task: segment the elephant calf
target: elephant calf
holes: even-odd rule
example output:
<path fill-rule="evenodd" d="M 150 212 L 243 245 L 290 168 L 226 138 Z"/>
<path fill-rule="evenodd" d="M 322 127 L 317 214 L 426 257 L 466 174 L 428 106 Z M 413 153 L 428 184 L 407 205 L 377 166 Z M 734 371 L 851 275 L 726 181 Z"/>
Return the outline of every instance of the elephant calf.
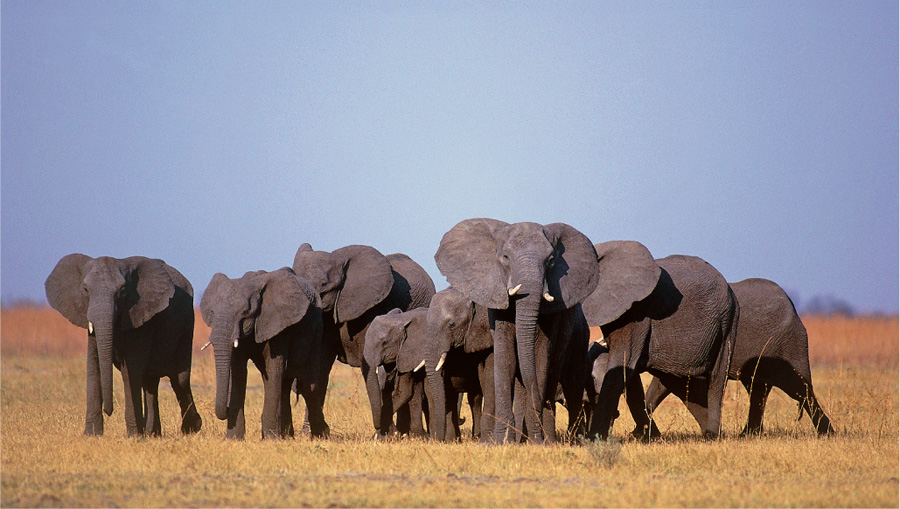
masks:
<path fill-rule="evenodd" d="M 405 312 L 395 309 L 387 314 L 374 317 L 366 333 L 364 349 L 364 360 L 371 370 L 365 380 L 369 396 L 376 436 L 389 427 L 386 422 L 392 421 L 393 415 L 403 409 L 409 413 L 409 432 L 413 435 L 423 436 L 427 434 L 423 424 L 423 415 L 427 421 L 428 412 L 425 383 L 425 350 L 427 338 L 427 308 L 418 308 Z M 380 382 L 378 374 L 385 370 L 384 382 Z M 391 415 L 381 415 L 386 409 L 390 409 Z"/>
<path fill-rule="evenodd" d="M 312 436 L 328 436 L 330 430 L 323 416 L 324 390 L 317 390 L 327 384 L 327 373 L 333 359 L 327 355 L 323 345 L 321 300 L 314 289 L 288 267 L 271 272 L 249 272 L 240 278 L 231 279 L 220 273 L 214 275 L 203 296 L 200 306 L 204 321 L 211 327 L 210 340 L 215 353 L 216 375 L 216 391 L 215 412 L 218 419 L 227 420 L 226 438 L 243 439 L 245 434 L 244 404 L 246 389 L 248 360 L 252 360 L 260 371 L 264 382 L 264 401 L 262 413 L 262 438 L 293 436 L 290 397 L 291 385 L 296 381 L 298 392 L 303 395 L 307 406 Z"/>
<path fill-rule="evenodd" d="M 741 434 L 761 433 L 763 416 L 768 395 L 772 387 L 778 387 L 799 403 L 800 407 L 809 415 L 819 435 L 834 433 L 831 422 L 819 404 L 813 390 L 808 353 L 808 340 L 806 331 L 789 297 L 779 285 L 767 279 L 751 278 L 730 285 L 740 305 L 740 319 L 737 326 L 734 352 L 728 375 L 730 379 L 739 380 L 748 392 L 750 400 L 748 420 Z M 647 411 L 652 412 L 673 389 L 655 378 L 647 389 Z"/>
<path fill-rule="evenodd" d="M 161 434 L 158 400 L 158 384 L 161 377 L 168 376 L 181 408 L 183 434 L 200 431 L 202 421 L 195 407 L 190 385 L 194 318 L 192 286 L 182 274 L 161 260 L 138 257 L 119 259 L 108 257 L 92 258 L 82 254 L 70 254 L 61 259 L 46 280 L 45 286 L 48 302 L 72 323 L 88 330 L 86 423 L 84 433 L 88 435 L 102 435 L 104 426 L 101 410 L 110 416 L 113 410 L 112 365 L 121 370 L 125 394 L 125 421 L 128 435 Z"/>

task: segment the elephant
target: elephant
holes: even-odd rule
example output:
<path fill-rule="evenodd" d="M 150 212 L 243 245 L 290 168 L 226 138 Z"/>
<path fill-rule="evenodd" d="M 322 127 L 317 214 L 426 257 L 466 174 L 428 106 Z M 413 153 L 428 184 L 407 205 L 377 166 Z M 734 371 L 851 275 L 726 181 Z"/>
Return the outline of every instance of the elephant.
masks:
<path fill-rule="evenodd" d="M 248 272 L 241 278 L 230 278 L 221 273 L 214 274 L 200 302 L 201 316 L 211 328 L 209 340 L 215 353 L 216 389 L 215 414 L 218 419 L 227 421 L 225 438 L 241 440 L 245 435 L 244 405 L 246 392 L 248 360 L 252 360 L 261 373 L 264 383 L 264 400 L 262 412 L 262 438 L 276 438 L 293 436 L 290 394 L 293 383 L 306 402 L 312 436 L 327 437 L 330 431 L 323 414 L 325 374 L 333 359 L 328 357 L 322 338 L 323 323 L 320 297 L 307 281 L 299 277 L 288 266 L 272 272 L 260 271 Z"/>
<path fill-rule="evenodd" d="M 444 235 L 435 256 L 437 266 L 448 282 L 467 298 L 488 309 L 494 343 L 495 419 L 493 441 L 498 444 L 515 440 L 513 401 L 513 385 L 518 371 L 524 390 L 528 439 L 536 443 L 555 441 L 555 426 L 546 426 L 555 411 L 555 393 L 561 369 L 582 312 L 578 304 L 596 288 L 599 274 L 595 249 L 588 238 L 576 229 L 563 223 L 544 225 L 528 222 L 510 223 L 486 218 L 462 220 Z M 586 356 L 586 347 L 574 355 Z"/>
<path fill-rule="evenodd" d="M 342 247 L 332 252 L 314 251 L 307 242 L 299 247 L 294 259 L 293 268 L 296 273 L 309 281 L 321 297 L 323 314 L 323 336 L 332 361 L 336 358 L 343 363 L 360 368 L 369 398 L 379 405 L 377 433 L 385 436 L 393 431 L 408 432 L 408 409 L 400 409 L 396 428 L 393 424 L 391 402 L 381 400 L 382 390 L 378 383 L 377 374 L 364 361 L 364 345 L 367 328 L 374 318 L 396 308 L 404 311 L 428 306 L 435 291 L 434 283 L 421 266 L 404 254 L 398 253 L 385 256 L 371 246 L 353 245 Z"/>
<path fill-rule="evenodd" d="M 707 262 L 697 257 L 676 254 L 656 261 L 644 245 L 633 241 L 611 241 L 595 245 L 601 277 L 597 289 L 582 303 L 589 325 L 600 326 L 609 353 L 593 362 L 589 392 L 592 405 L 589 434 L 592 438 L 606 439 L 615 416 L 619 397 L 627 387 L 626 398 L 632 406 L 635 400 L 644 398 L 638 374 L 646 370 L 667 384 L 679 381 L 683 387 L 691 387 L 686 401 L 707 439 L 720 435 L 721 408 L 739 315 L 739 306 L 731 289 L 721 274 Z M 652 425 L 646 412 L 632 412 L 639 430 L 646 430 Z"/>
<path fill-rule="evenodd" d="M 428 412 L 425 382 L 425 365 L 427 337 L 427 308 L 418 308 L 403 312 L 396 308 L 387 314 L 375 317 L 366 332 L 364 351 L 364 361 L 370 369 L 385 371 L 385 380 L 378 383 L 384 390 L 393 387 L 393 392 L 382 393 L 380 400 L 369 400 L 372 407 L 373 423 L 378 431 L 382 410 L 381 401 L 392 401 L 391 414 L 408 405 L 410 416 L 410 435 L 426 436 L 427 432 L 423 424 L 423 415 L 428 422 Z"/>
<path fill-rule="evenodd" d="M 181 410 L 182 419 L 181 430 L 185 435 L 201 430 L 202 421 L 194 403 L 190 382 L 194 318 L 192 286 L 182 274 L 161 260 L 137 256 L 121 259 L 106 257 L 93 258 L 77 253 L 62 257 L 44 283 L 48 303 L 75 325 L 88 330 L 85 435 L 102 435 L 104 428 L 102 412 L 109 416 L 113 413 L 113 365 L 121 371 L 125 395 L 125 422 L 128 436 L 162 434 L 158 403 L 158 386 L 160 377 L 168 376 Z"/>
<path fill-rule="evenodd" d="M 467 392 L 473 419 L 473 437 L 489 442 L 493 434 L 494 391 L 493 372 L 493 339 L 488 318 L 488 309 L 467 298 L 455 288 L 450 287 L 439 292 L 433 297 L 427 313 L 428 343 L 426 354 L 426 371 L 431 394 L 429 401 L 431 418 L 429 427 L 433 438 L 438 441 L 453 440 L 461 437 L 459 426 L 459 395 Z M 447 433 L 449 424 L 452 428 L 452 434 Z"/>
<path fill-rule="evenodd" d="M 742 431 L 742 435 L 761 433 L 766 400 L 772 387 L 778 387 L 799 403 L 801 415 L 805 409 L 820 436 L 835 433 L 830 420 L 821 407 L 813 391 L 808 352 L 808 340 L 806 330 L 798 315 L 790 298 L 778 284 L 767 279 L 752 278 L 730 284 L 740 306 L 740 322 L 737 328 L 733 356 L 728 375 L 730 379 L 740 381 L 749 394 L 750 405 L 747 423 Z M 673 392 L 683 394 L 686 389 L 663 384 L 659 379 L 652 379 L 647 391 L 647 411 L 652 413 L 667 395 Z"/>

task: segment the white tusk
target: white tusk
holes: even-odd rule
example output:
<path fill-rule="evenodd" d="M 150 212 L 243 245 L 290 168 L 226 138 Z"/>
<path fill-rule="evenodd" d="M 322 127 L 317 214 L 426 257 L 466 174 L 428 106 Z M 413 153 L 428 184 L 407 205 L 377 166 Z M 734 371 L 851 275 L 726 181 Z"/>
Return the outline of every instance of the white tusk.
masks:
<path fill-rule="evenodd" d="M 552 302 L 554 301 L 554 297 L 547 292 L 544 292 L 543 294 L 543 298 L 548 302 Z"/>
<path fill-rule="evenodd" d="M 88 330 L 89 334 L 93 334 L 94 329 L 91 321 L 89 321 L 88 324 Z"/>
<path fill-rule="evenodd" d="M 513 296 L 517 294 L 517 293 L 520 289 L 522 285 L 521 282 L 520 284 L 516 286 L 513 288 L 508 289 L 508 292 L 509 296 Z"/>
<path fill-rule="evenodd" d="M 419 365 L 415 368 L 414 368 L 413 372 L 416 372 L 420 369 L 425 365 L 425 360 L 423 359 Z"/>
<path fill-rule="evenodd" d="M 434 370 L 435 372 L 439 372 L 441 369 L 446 358 L 446 352 L 443 352 Z"/>
<path fill-rule="evenodd" d="M 605 338 L 601 337 L 597 342 L 599 345 L 605 348 L 608 348 L 608 344 Z"/>
<path fill-rule="evenodd" d="M 376 366 L 375 370 L 375 374 L 378 375 L 379 373 L 380 366 Z"/>
<path fill-rule="evenodd" d="M 207 341 L 201 348 L 200 350 L 202 351 L 209 347 L 211 345 L 211 341 Z"/>
<path fill-rule="evenodd" d="M 233 347 L 236 348 L 238 347 L 238 339 L 235 339 L 234 344 L 233 342 Z"/>

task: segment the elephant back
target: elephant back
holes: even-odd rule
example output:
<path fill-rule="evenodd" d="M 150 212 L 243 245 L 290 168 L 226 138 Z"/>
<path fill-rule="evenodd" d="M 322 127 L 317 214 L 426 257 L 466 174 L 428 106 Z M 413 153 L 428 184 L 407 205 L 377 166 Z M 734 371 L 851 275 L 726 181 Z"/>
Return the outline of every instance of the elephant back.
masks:
<path fill-rule="evenodd" d="M 403 310 L 409 310 L 422 307 L 427 308 L 436 292 L 434 282 L 424 269 L 407 255 L 400 253 L 395 253 L 386 256 L 390 263 L 394 282 L 388 297 L 389 302 L 391 306 Z"/>

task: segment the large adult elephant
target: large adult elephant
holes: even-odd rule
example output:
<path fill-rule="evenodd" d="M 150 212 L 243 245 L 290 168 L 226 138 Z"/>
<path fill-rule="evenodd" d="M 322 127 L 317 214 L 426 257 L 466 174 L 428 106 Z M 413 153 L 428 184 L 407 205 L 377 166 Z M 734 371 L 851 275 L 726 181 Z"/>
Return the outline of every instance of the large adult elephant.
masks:
<path fill-rule="evenodd" d="M 559 372 L 581 312 L 577 304 L 595 289 L 598 276 L 597 255 L 589 239 L 571 226 L 561 223 L 545 225 L 526 222 L 510 224 L 494 219 L 479 218 L 464 220 L 456 225 L 443 236 L 435 258 L 438 267 L 450 284 L 471 300 L 489 309 L 494 345 L 495 416 L 494 442 L 514 441 L 512 394 L 517 368 L 525 388 L 526 420 L 529 439 L 538 443 L 555 439 L 555 426 L 544 429 L 544 408 L 552 413 Z M 586 355 L 586 348 L 579 354 Z"/>
<path fill-rule="evenodd" d="M 371 246 L 353 245 L 340 248 L 332 252 L 315 251 L 306 242 L 299 247 L 292 267 L 296 273 L 310 282 L 321 296 L 323 313 L 323 337 L 332 357 L 354 367 L 360 367 L 369 397 L 375 398 L 383 410 L 376 432 L 383 436 L 396 429 L 408 433 L 408 410 L 402 411 L 403 418 L 395 429 L 391 418 L 391 401 L 382 401 L 376 373 L 364 361 L 363 352 L 367 328 L 374 318 L 396 308 L 404 311 L 428 306 L 435 291 L 434 283 L 422 267 L 406 255 L 398 253 L 385 256 Z"/>
<path fill-rule="evenodd" d="M 740 321 L 737 328 L 733 356 L 729 371 L 729 378 L 740 381 L 749 394 L 750 405 L 747 423 L 741 434 L 761 433 L 766 401 L 772 387 L 778 387 L 799 403 L 801 411 L 806 410 L 819 436 L 834 433 L 830 420 L 821 407 L 813 391 L 808 352 L 808 339 L 806 330 L 789 297 L 779 285 L 767 279 L 753 278 L 730 284 L 740 306 Z M 681 397 L 686 391 L 680 384 L 680 380 L 669 381 L 674 386 L 663 383 L 655 377 L 646 391 L 647 409 L 651 414 L 668 394 L 674 392 Z"/>
<path fill-rule="evenodd" d="M 698 420 L 705 437 L 718 437 L 720 430 L 722 400 L 733 348 L 739 307 L 729 286 L 720 273 L 708 263 L 698 257 L 675 255 L 656 261 L 641 243 L 630 241 L 613 241 L 595 245 L 599 257 L 600 283 L 595 291 L 582 305 L 590 326 L 600 326 L 609 350 L 605 362 L 594 362 L 592 374 L 594 398 L 590 427 L 591 437 L 605 438 L 615 417 L 619 398 L 627 386 L 632 397 L 640 385 L 638 374 L 647 370 L 666 384 L 679 382 L 690 387 L 686 403 Z M 638 424 L 640 429 L 651 424 L 646 416 Z"/>
<path fill-rule="evenodd" d="M 142 257 L 119 259 L 108 257 L 92 258 L 82 254 L 70 254 L 61 259 L 46 280 L 45 287 L 48 302 L 72 323 L 88 330 L 85 435 L 102 435 L 104 427 L 102 412 L 111 415 L 113 411 L 112 365 L 121 370 L 125 394 L 125 419 L 128 436 L 144 434 L 161 435 L 161 426 L 158 404 L 158 384 L 161 377 L 168 376 L 181 408 L 183 433 L 197 432 L 203 424 L 194 404 L 190 383 L 194 318 L 192 286 L 184 276 L 161 260 Z"/>
<path fill-rule="evenodd" d="M 431 417 L 429 427 L 433 438 L 439 441 L 454 440 L 460 437 L 458 399 L 460 394 L 467 393 L 473 418 L 473 436 L 488 442 L 493 435 L 494 391 L 493 340 L 486 308 L 467 298 L 455 288 L 451 287 L 436 293 L 428 309 L 427 322 L 429 343 L 426 352 L 426 362 L 427 376 L 431 391 L 429 402 Z M 448 433 L 448 425 L 452 425 L 452 433 Z"/>
<path fill-rule="evenodd" d="M 375 317 L 367 330 L 364 349 L 364 358 L 365 364 L 376 371 L 385 370 L 384 382 L 380 383 L 383 389 L 393 388 L 392 392 L 383 392 L 380 398 L 370 398 L 373 422 L 377 427 L 382 417 L 382 401 L 392 401 L 392 413 L 405 406 L 410 410 L 410 435 L 425 436 L 427 432 L 423 424 L 423 418 L 428 421 L 428 412 L 425 385 L 426 346 L 428 341 L 427 328 L 427 318 L 428 308 L 417 308 L 406 312 L 395 309 L 387 314 Z"/>
<path fill-rule="evenodd" d="M 215 417 L 227 421 L 226 438 L 243 439 L 245 435 L 244 405 L 246 390 L 248 361 L 252 361 L 260 371 L 264 382 L 264 401 L 261 415 L 263 439 L 293 436 L 290 394 L 293 383 L 306 402 L 312 436 L 328 437 L 329 429 L 322 410 L 324 387 L 328 383 L 325 374 L 334 358 L 327 356 L 322 337 L 322 314 L 319 296 L 312 287 L 288 267 L 271 272 L 259 271 L 246 273 L 243 277 L 232 279 L 221 273 L 215 274 L 207 287 L 200 304 L 203 319 L 211 327 L 210 340 L 215 353 L 216 373 Z"/>

